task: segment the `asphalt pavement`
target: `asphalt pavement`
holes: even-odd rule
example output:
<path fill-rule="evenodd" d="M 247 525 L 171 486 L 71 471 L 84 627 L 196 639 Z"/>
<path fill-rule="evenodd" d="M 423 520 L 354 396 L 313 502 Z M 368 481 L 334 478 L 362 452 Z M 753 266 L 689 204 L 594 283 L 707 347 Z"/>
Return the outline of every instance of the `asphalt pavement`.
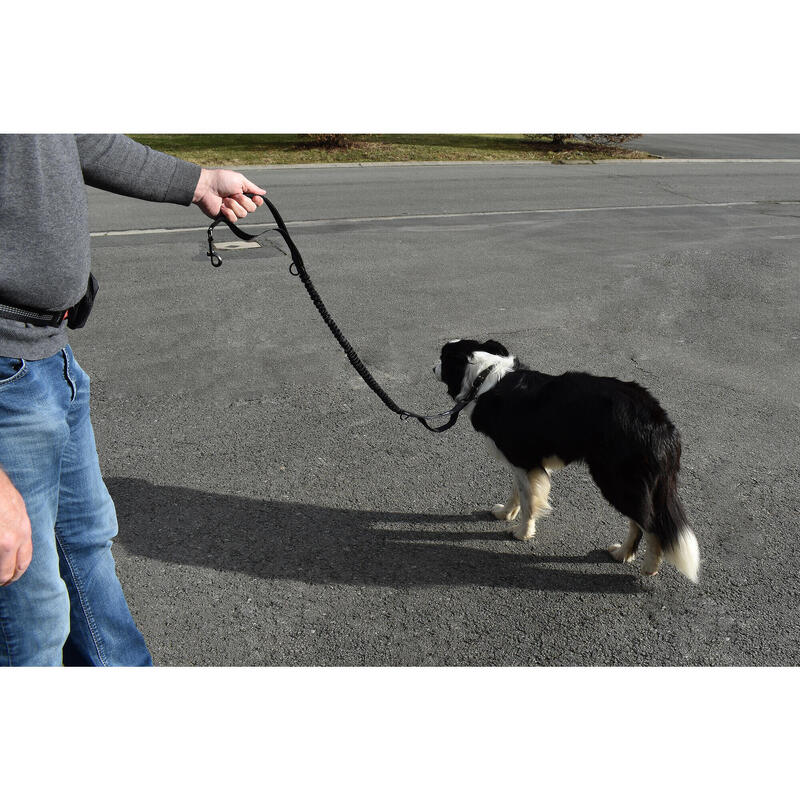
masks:
<path fill-rule="evenodd" d="M 326 305 L 373 373 L 400 405 L 423 411 L 449 408 L 449 399 L 430 371 L 443 341 L 459 336 L 494 337 L 543 372 L 579 369 L 641 382 L 659 398 L 683 434 L 681 493 L 701 547 L 701 583 L 693 586 L 668 565 L 653 579 L 609 560 L 604 548 L 626 535 L 626 521 L 605 503 L 583 466 L 572 466 L 554 476 L 551 514 L 531 542 L 517 542 L 487 510 L 506 495 L 509 479 L 466 420 L 438 436 L 388 411 L 356 375 L 276 247 L 223 251 L 224 265 L 215 271 L 205 256 L 205 220 L 197 210 L 146 203 L 90 190 L 94 268 L 102 286 L 90 324 L 72 336 L 73 349 L 93 380 L 93 414 L 100 458 L 121 522 L 114 553 L 129 603 L 159 665 L 796 665 L 800 635 L 798 490 L 800 161 L 695 163 L 663 161 L 566 165 L 498 164 L 249 169 L 284 214 Z M 219 227 L 218 241 L 233 240 Z"/>
<path fill-rule="evenodd" d="M 793 159 L 800 158 L 800 135 L 790 134 L 646 134 L 629 142 L 625 146 L 666 158 L 717 159 Z"/>

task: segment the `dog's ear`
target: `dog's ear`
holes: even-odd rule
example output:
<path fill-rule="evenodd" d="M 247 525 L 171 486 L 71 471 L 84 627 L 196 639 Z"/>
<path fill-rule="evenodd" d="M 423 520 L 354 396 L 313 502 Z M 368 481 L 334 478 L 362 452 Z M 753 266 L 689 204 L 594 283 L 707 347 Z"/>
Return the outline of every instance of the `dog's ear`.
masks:
<path fill-rule="evenodd" d="M 488 340 L 482 344 L 480 348 L 482 351 L 504 357 L 509 356 L 509 353 L 505 347 L 500 343 L 494 340 Z"/>

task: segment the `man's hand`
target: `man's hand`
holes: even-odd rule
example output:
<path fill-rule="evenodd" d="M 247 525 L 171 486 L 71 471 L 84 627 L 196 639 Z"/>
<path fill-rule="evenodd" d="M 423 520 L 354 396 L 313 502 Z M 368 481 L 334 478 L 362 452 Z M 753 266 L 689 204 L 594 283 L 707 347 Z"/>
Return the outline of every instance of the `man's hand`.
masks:
<path fill-rule="evenodd" d="M 259 196 L 252 200 L 244 196 L 244 192 L 264 195 L 265 192 L 239 173 L 231 170 L 223 169 L 209 169 L 203 168 L 192 200 L 208 217 L 215 218 L 221 213 L 231 222 L 235 223 L 237 219 L 245 217 L 248 212 L 255 211 L 263 202 Z"/>
<path fill-rule="evenodd" d="M 0 586 L 4 586 L 20 578 L 30 564 L 32 557 L 32 543 L 30 522 L 23 499 L 4 472 L 0 469 Z"/>

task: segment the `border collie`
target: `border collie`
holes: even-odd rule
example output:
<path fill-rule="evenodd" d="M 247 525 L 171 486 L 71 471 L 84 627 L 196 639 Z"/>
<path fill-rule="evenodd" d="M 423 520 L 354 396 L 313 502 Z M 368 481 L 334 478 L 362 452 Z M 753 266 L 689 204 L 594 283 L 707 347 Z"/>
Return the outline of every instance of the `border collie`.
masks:
<path fill-rule="evenodd" d="M 575 371 L 555 376 L 528 369 L 497 341 L 453 340 L 445 344 L 433 372 L 456 401 L 468 399 L 478 378 L 483 378 L 474 400 L 466 406 L 474 428 L 489 439 L 489 449 L 510 467 L 514 477 L 509 501 L 491 508 L 495 519 L 518 520 L 514 536 L 522 541 L 534 537 L 536 520 L 552 510 L 548 500 L 551 472 L 574 462 L 585 461 L 596 484 L 608 502 L 629 520 L 629 534 L 624 544 L 616 543 L 607 548 L 613 559 L 625 563 L 633 560 L 643 534 L 647 547 L 641 574 L 656 575 L 663 557 L 693 582 L 698 582 L 699 548 L 676 491 L 681 450 L 680 435 L 656 399 L 639 384 Z"/>

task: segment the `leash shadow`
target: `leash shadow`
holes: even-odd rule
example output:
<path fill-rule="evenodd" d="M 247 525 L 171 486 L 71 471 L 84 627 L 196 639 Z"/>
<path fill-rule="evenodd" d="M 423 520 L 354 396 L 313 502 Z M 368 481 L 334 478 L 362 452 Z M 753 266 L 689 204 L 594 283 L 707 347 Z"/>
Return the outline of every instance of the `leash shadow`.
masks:
<path fill-rule="evenodd" d="M 409 588 L 441 585 L 519 588 L 561 592 L 638 593 L 644 590 L 637 576 L 623 572 L 599 549 L 582 556 L 536 556 L 526 545 L 508 540 L 500 533 L 445 530 L 443 526 L 474 521 L 477 515 L 465 516 L 399 513 L 335 508 L 273 500 L 262 500 L 154 484 L 142 479 L 110 478 L 106 482 L 116 505 L 120 531 L 116 540 L 131 554 L 170 563 L 243 573 L 260 578 L 323 584 L 371 585 Z M 569 568 L 582 564 L 607 563 L 610 569 L 600 572 Z"/>

